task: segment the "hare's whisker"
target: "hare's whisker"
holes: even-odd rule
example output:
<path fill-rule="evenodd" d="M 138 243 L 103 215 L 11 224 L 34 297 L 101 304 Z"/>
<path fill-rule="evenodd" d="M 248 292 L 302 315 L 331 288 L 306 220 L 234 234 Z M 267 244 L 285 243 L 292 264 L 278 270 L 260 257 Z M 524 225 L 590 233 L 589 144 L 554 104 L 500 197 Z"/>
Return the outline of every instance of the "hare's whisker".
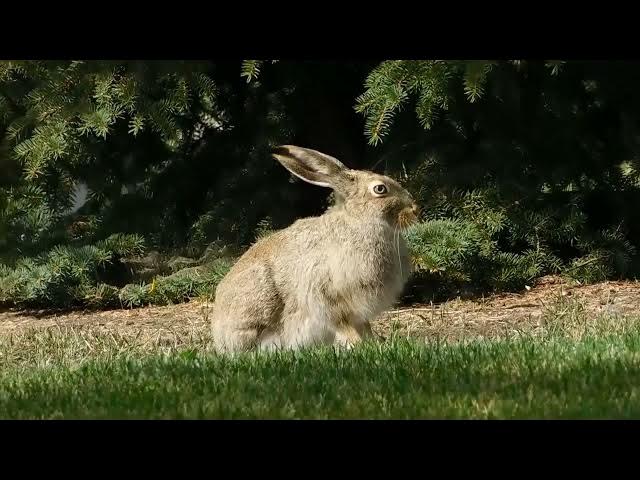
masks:
<path fill-rule="evenodd" d="M 396 244 L 396 248 L 398 256 L 398 260 L 400 269 L 400 276 L 402 279 L 403 275 L 402 268 L 402 264 L 400 252 L 400 232 L 397 226 L 396 225 L 394 235 L 394 239 Z"/>

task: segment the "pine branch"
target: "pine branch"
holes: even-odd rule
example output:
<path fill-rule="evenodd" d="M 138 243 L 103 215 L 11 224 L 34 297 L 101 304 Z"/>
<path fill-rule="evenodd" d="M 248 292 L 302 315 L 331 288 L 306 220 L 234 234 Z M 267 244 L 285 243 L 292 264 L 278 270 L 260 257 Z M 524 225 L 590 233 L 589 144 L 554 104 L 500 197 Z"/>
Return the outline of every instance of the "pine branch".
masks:
<path fill-rule="evenodd" d="M 558 75 L 562 68 L 566 62 L 564 61 L 550 60 L 545 62 L 545 66 L 551 70 L 551 75 L 555 75 L 554 76 Z"/>
<path fill-rule="evenodd" d="M 242 64 L 241 71 L 241 76 L 246 78 L 247 83 L 249 83 L 253 80 L 257 79 L 260 73 L 264 61 L 260 60 L 244 60 Z"/>
<path fill-rule="evenodd" d="M 484 93 L 484 86 L 488 75 L 496 62 L 484 61 L 467 61 L 464 76 L 464 90 L 467 97 L 470 102 L 473 103 L 480 99 Z"/>

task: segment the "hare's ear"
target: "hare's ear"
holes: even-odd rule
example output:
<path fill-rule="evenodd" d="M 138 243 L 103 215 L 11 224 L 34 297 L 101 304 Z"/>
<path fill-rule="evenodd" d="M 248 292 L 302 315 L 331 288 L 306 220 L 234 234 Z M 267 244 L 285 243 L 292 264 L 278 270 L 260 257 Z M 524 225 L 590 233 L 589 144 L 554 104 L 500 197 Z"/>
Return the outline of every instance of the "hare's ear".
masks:
<path fill-rule="evenodd" d="M 314 150 L 290 145 L 286 145 L 277 147 L 273 155 L 282 165 L 294 175 L 312 184 L 335 189 L 347 170 L 347 168 L 338 160 L 330 156 Z"/>

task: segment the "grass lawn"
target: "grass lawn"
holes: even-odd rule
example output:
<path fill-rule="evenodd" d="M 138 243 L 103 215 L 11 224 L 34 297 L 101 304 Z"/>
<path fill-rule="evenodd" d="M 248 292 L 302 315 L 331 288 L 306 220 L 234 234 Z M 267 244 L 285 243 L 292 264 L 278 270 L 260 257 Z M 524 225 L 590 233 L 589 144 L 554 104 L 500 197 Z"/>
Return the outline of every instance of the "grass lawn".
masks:
<path fill-rule="evenodd" d="M 400 339 L 360 347 L 352 351 L 337 353 L 330 349 L 260 355 L 252 354 L 231 358 L 218 357 L 208 352 L 207 341 L 200 339 L 176 349 L 145 349 L 124 338 L 97 334 L 89 339 L 81 333 L 39 331 L 0 340 L 0 418 L 162 418 L 287 419 L 306 418 L 351 419 L 572 418 L 640 418 L 640 327 L 637 322 L 621 331 L 587 333 L 576 336 L 555 334 L 449 344 Z"/>

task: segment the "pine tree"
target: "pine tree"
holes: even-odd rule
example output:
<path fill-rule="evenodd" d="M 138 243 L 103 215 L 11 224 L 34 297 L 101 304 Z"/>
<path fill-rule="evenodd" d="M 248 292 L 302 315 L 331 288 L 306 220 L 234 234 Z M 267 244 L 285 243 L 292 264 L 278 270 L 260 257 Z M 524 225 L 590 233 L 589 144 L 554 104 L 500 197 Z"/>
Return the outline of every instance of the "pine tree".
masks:
<path fill-rule="evenodd" d="M 364 93 L 357 99 L 356 110 L 365 116 L 365 133 L 371 145 L 381 145 L 386 167 L 400 175 L 426 208 L 425 223 L 408 236 L 424 272 L 486 288 L 517 288 L 545 273 L 563 272 L 579 280 L 592 281 L 637 272 L 636 247 L 640 238 L 635 214 L 621 199 L 639 199 L 636 169 L 639 97 L 633 93 L 637 63 L 487 61 L 387 61 L 374 68 L 367 79 Z M 477 250 L 467 251 L 462 246 L 474 244 Z M 413 109 L 413 119 L 404 111 Z M 617 207 L 605 212 L 604 205 Z"/>
<path fill-rule="evenodd" d="M 561 273 L 583 282 L 638 274 L 640 175 L 640 96 L 636 95 L 639 65 L 633 62 L 599 62 L 459 60 L 397 61 L 363 63 L 248 60 L 241 62 L 20 61 L 0 62 L 0 288 L 5 302 L 22 304 L 125 305 L 178 301 L 214 285 L 229 257 L 202 257 L 211 245 L 225 246 L 236 255 L 263 234 L 288 225 L 297 218 L 322 212 L 329 192 L 298 183 L 269 156 L 273 146 L 284 143 L 307 145 L 339 157 L 351 167 L 372 169 L 399 177 L 422 205 L 425 217 L 407 236 L 419 270 L 412 293 L 427 299 L 438 285 L 445 296 L 462 289 L 519 289 L 546 273 Z M 103 245 L 112 236 L 144 239 L 146 250 L 166 263 L 131 275 L 131 264 L 148 260 L 119 257 Z M 176 271 L 168 264 L 186 267 L 187 272 Z"/>

